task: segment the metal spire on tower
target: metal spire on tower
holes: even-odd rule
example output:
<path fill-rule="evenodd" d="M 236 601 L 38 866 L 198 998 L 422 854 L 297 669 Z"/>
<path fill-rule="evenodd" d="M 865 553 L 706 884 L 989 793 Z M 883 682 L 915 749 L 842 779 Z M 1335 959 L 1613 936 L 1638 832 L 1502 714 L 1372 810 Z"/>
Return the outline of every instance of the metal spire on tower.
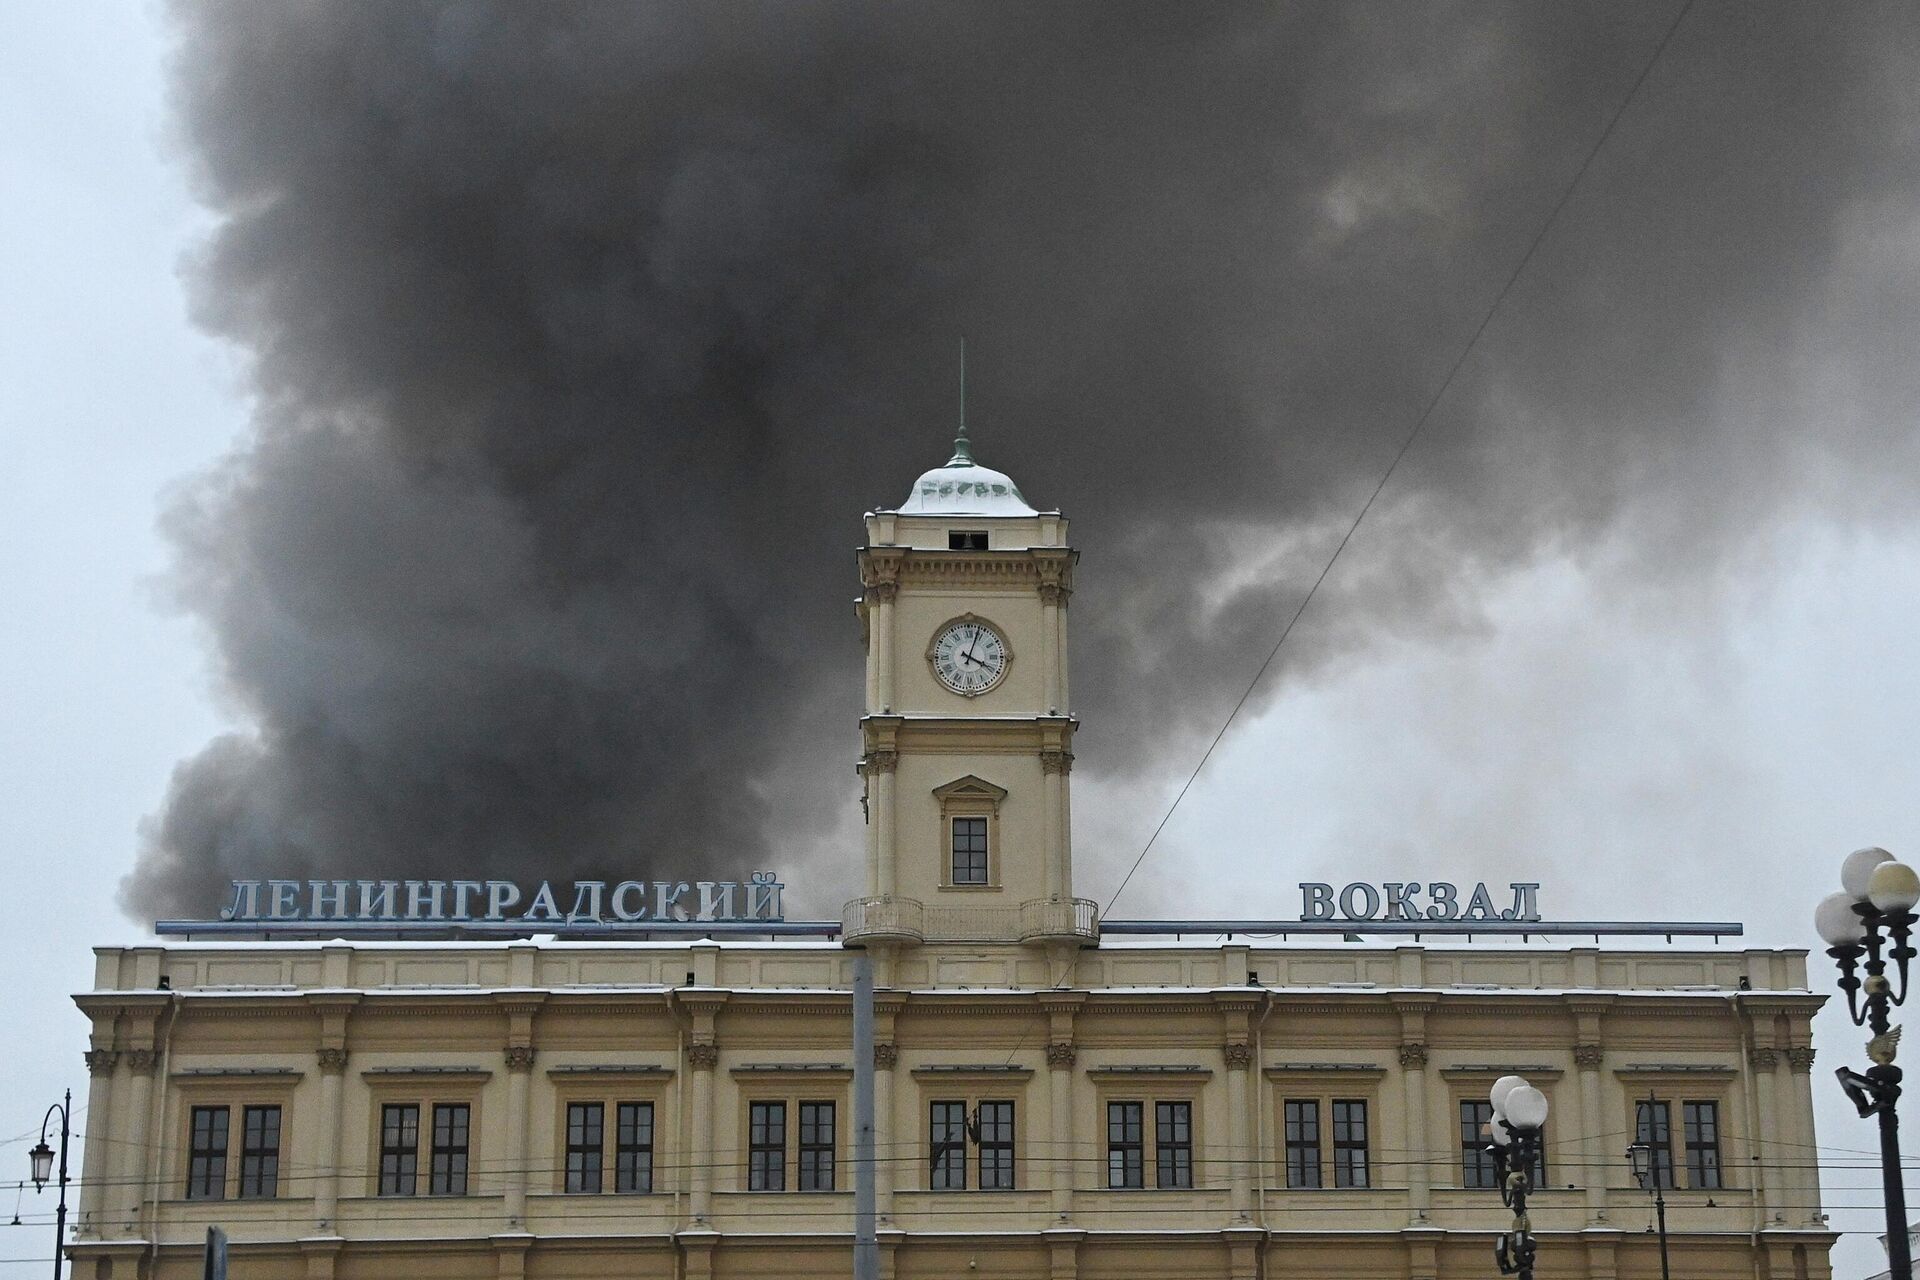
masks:
<path fill-rule="evenodd" d="M 963 335 L 960 340 L 960 381 L 959 430 L 954 442 L 954 453 L 946 465 L 950 466 L 971 466 L 975 464 L 971 455 L 965 416 L 966 377 L 965 340 Z"/>

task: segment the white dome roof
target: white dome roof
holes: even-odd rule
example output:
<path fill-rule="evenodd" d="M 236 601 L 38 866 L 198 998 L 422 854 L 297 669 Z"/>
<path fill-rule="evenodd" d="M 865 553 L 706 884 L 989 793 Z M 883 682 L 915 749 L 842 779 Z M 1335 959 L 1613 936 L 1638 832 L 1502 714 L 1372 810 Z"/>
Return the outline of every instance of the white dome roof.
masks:
<path fill-rule="evenodd" d="M 972 459 L 967 439 L 962 435 L 955 443 L 955 453 L 944 465 L 924 473 L 915 483 L 906 500 L 896 509 L 900 514 L 1020 517 L 1039 514 L 1026 501 L 1010 477 L 1003 473 L 977 464 Z"/>

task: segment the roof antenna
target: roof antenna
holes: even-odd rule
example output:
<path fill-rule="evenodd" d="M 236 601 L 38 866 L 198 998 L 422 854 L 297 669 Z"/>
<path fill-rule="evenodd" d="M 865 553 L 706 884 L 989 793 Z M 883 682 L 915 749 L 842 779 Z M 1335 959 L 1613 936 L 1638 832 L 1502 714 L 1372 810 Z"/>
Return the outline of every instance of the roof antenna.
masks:
<path fill-rule="evenodd" d="M 963 335 L 960 340 L 960 400 L 959 431 L 954 443 L 954 453 L 946 465 L 950 466 L 971 466 L 975 464 L 971 454 L 966 425 L 965 410 L 966 382 L 965 339 Z"/>

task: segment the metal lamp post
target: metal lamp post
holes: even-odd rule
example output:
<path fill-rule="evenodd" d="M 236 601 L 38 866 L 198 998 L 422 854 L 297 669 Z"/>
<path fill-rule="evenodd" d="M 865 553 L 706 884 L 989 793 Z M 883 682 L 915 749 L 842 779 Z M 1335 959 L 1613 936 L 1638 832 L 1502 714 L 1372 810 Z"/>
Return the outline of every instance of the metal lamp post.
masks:
<path fill-rule="evenodd" d="M 1493 1115 L 1487 1127 L 1490 1141 L 1487 1149 L 1495 1161 L 1502 1204 L 1514 1211 L 1512 1230 L 1500 1234 L 1495 1245 L 1495 1260 L 1502 1275 L 1516 1275 L 1522 1280 L 1533 1280 L 1536 1247 L 1527 1210 L 1527 1198 L 1540 1152 L 1541 1134 L 1550 1107 L 1544 1094 L 1517 1076 L 1502 1076 L 1489 1092 Z"/>
<path fill-rule="evenodd" d="M 1882 1161 L 1882 1175 L 1891 1275 L 1910 1276 L 1912 1265 L 1899 1147 L 1897 1107 L 1903 1072 L 1894 1063 L 1901 1028 L 1890 1026 L 1890 1010 L 1906 998 L 1909 964 L 1917 951 L 1910 945 L 1915 905 L 1920 902 L 1920 875 L 1882 849 L 1865 848 L 1848 855 L 1841 867 L 1842 891 L 1824 898 L 1815 911 L 1815 924 L 1840 972 L 1838 985 L 1845 992 L 1852 1021 L 1873 1031 L 1865 1051 L 1873 1064 L 1864 1074 L 1842 1067 L 1835 1074 L 1862 1117 L 1878 1116 Z M 1887 976 L 1890 961 L 1898 981 Z"/>
<path fill-rule="evenodd" d="M 56 1219 L 56 1243 L 53 1260 L 54 1280 L 61 1280 L 64 1227 L 67 1210 L 66 1189 L 69 1183 L 67 1158 L 70 1129 L 71 1091 L 64 1092 L 63 1101 L 52 1105 L 44 1117 L 39 1142 L 30 1152 L 31 1174 L 38 1194 L 53 1175 L 55 1152 L 47 1143 L 47 1127 L 56 1111 L 60 1117 L 58 1160 L 58 1203 Z"/>
<path fill-rule="evenodd" d="M 1642 1189 L 1651 1192 L 1654 1198 L 1658 1228 L 1662 1280 L 1670 1280 L 1662 1169 L 1660 1162 L 1656 1160 L 1651 1131 L 1645 1137 L 1639 1138 L 1628 1147 L 1626 1154 L 1635 1177 Z M 1648 1126 L 1650 1131 L 1653 1122 L 1649 1117 Z"/>

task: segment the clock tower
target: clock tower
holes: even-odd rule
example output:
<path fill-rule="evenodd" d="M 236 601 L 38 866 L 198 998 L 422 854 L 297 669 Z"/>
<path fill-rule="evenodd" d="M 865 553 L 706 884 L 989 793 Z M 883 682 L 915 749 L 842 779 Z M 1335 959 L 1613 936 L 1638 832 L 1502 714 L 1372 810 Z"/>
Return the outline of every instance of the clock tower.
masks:
<path fill-rule="evenodd" d="M 1069 712 L 1066 619 L 1076 553 L 1067 544 L 1067 521 L 1059 512 L 1034 510 L 1007 475 L 975 463 L 963 426 L 950 460 L 921 476 L 899 508 L 869 512 L 858 560 L 864 592 L 858 604 L 867 654 L 861 773 L 866 815 L 867 895 L 846 905 L 845 937 L 848 944 L 959 941 L 1091 944 L 1098 935 L 1093 903 L 1072 897 L 1070 783 L 1075 723 Z"/>

